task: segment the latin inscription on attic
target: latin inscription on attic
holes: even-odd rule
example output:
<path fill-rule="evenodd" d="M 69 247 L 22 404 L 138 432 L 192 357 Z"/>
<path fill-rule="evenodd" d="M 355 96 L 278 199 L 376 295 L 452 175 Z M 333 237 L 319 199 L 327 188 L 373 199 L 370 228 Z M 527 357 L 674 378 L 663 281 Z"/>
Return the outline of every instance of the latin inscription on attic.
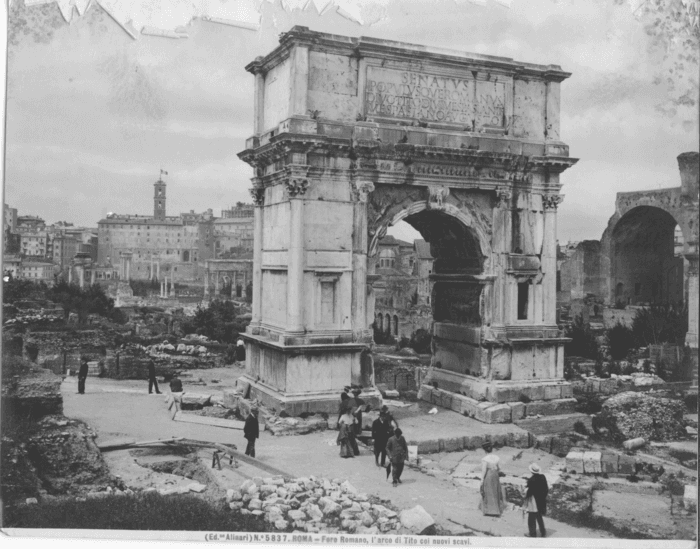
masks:
<path fill-rule="evenodd" d="M 505 126 L 505 83 L 443 76 L 369 66 L 367 70 L 367 81 L 365 91 L 365 114 L 370 115 L 380 115 L 397 118 L 416 119 L 432 122 L 455 123 L 470 126 L 475 122 L 477 127 L 485 126 L 500 127 Z"/>

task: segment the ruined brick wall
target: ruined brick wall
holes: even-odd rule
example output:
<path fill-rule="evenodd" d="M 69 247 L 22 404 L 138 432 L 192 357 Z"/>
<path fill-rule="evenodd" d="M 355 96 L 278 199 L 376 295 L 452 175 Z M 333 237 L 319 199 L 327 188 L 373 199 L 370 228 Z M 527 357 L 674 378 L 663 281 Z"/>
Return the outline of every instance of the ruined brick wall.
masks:
<path fill-rule="evenodd" d="M 68 369 L 76 370 L 79 366 L 81 357 L 85 357 L 90 361 L 100 361 L 104 360 L 106 349 L 110 344 L 105 334 L 98 330 L 76 330 L 74 331 L 56 331 L 30 332 L 25 335 L 23 353 L 24 358 L 33 361 L 39 366 L 50 370 L 57 374 L 63 373 Z"/>

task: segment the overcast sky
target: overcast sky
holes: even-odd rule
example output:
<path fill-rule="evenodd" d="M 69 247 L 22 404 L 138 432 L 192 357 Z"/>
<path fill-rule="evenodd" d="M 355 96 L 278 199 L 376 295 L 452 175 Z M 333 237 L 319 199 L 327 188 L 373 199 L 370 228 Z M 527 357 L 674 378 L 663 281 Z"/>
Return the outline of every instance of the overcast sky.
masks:
<path fill-rule="evenodd" d="M 173 39 L 140 35 L 134 41 L 108 14 L 93 7 L 67 25 L 56 5 L 24 8 L 10 20 L 5 201 L 23 214 L 36 214 L 51 222 L 64 220 L 92 227 L 109 212 L 151 214 L 153 186 L 161 168 L 168 170 L 168 214 L 212 208 L 216 214 L 238 201 L 248 201 L 251 169 L 236 158 L 253 129 L 253 76 L 244 71 L 245 64 L 276 47 L 278 35 L 298 23 L 323 32 L 390 39 L 509 57 L 526 62 L 559 65 L 574 75 L 562 84 L 562 138 L 580 163 L 562 174 L 564 201 L 559 210 L 559 241 L 599 238 L 613 212 L 616 192 L 678 186 L 680 182 L 676 158 L 682 152 L 698 150 L 697 105 L 664 115 L 657 107 L 668 100 L 667 87 L 653 83 L 662 67 L 642 24 L 633 17 L 627 0 L 525 0 L 472 2 L 452 0 L 377 0 L 361 9 L 363 26 L 330 9 L 320 16 L 311 2 L 307 10 L 285 10 L 280 4 L 262 3 L 259 32 L 198 20 L 183 27 L 189 38 Z M 398 237 L 410 238 L 411 234 L 399 232 Z M 688 64 L 681 70 L 698 71 Z"/>

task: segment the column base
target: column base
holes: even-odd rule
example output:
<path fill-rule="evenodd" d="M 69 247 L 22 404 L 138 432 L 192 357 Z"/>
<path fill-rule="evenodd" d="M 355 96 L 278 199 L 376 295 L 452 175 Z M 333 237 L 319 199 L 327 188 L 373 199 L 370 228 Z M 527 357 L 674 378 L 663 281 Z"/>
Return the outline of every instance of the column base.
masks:
<path fill-rule="evenodd" d="M 325 413 L 332 416 L 338 413 L 340 402 L 340 391 L 327 391 L 286 394 L 258 382 L 244 374 L 243 379 L 250 384 L 249 398 L 258 400 L 263 406 L 276 413 L 284 412 L 292 416 L 298 416 L 304 413 Z M 364 389 L 360 397 L 375 410 L 381 407 L 382 399 L 380 392 L 375 388 Z"/>
<path fill-rule="evenodd" d="M 439 369 L 431 369 L 423 382 L 418 395 L 419 399 L 444 407 L 486 423 L 509 423 L 524 419 L 529 416 L 550 416 L 574 413 L 577 401 L 573 397 L 573 386 L 564 380 L 552 379 L 544 379 L 528 381 L 490 381 Z"/>
<path fill-rule="evenodd" d="M 340 394 L 347 385 L 356 385 L 363 388 L 361 398 L 375 408 L 381 405 L 381 395 L 374 385 L 374 375 L 371 357 L 367 345 L 356 343 L 316 343 L 322 334 L 309 334 L 302 339 L 311 340 L 315 343 L 286 344 L 283 337 L 271 338 L 254 334 L 252 329 L 247 333 L 241 335 L 246 344 L 246 369 L 244 380 L 250 384 L 251 398 L 257 398 L 267 407 L 278 412 L 284 411 L 291 415 L 316 412 L 337 413 L 340 402 Z"/>

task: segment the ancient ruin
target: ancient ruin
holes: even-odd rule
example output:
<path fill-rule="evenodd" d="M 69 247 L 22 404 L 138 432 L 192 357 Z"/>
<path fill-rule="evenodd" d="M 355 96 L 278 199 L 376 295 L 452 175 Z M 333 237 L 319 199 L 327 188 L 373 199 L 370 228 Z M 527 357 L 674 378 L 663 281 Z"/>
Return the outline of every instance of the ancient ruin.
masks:
<path fill-rule="evenodd" d="M 374 300 L 368 263 L 388 227 L 405 219 L 429 242 L 433 258 L 433 357 L 423 396 L 428 398 L 432 387 L 459 396 L 459 410 L 487 422 L 510 422 L 517 407 L 506 404 L 522 397 L 566 410 L 571 392 L 563 377 L 563 336 L 556 324 L 556 211 L 561 199 L 559 174 L 576 162 L 559 136 L 560 83 L 571 75 L 557 66 L 522 63 L 505 58 L 448 51 L 364 37 L 358 39 L 313 32 L 297 26 L 281 36 L 279 47 L 245 67 L 255 76 L 255 131 L 240 156 L 255 169 L 252 192 L 255 204 L 253 317 L 247 333 L 246 377 L 254 395 L 265 403 L 293 414 L 317 410 L 336 410 L 338 394 L 349 383 L 372 387 L 371 348 Z"/>

